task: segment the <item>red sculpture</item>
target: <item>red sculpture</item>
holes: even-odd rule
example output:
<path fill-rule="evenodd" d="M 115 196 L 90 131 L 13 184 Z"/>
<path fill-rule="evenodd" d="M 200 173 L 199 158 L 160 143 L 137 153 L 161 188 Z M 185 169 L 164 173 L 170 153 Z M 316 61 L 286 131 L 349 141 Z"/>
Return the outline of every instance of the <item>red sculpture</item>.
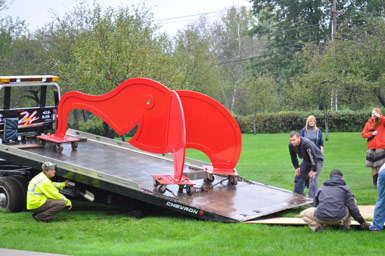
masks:
<path fill-rule="evenodd" d="M 174 91 L 153 80 L 141 78 L 134 78 L 123 82 L 111 92 L 98 96 L 89 95 L 73 91 L 65 93 L 59 102 L 58 111 L 58 129 L 54 135 L 44 135 L 39 138 L 59 143 L 73 141 L 73 139 L 66 136 L 68 114 L 75 109 L 83 109 L 94 113 L 106 122 L 120 135 L 126 133 L 139 124 L 136 135 L 128 142 L 134 146 L 145 151 L 155 153 L 161 153 L 172 152 L 174 161 L 174 175 L 152 175 L 161 184 L 169 184 L 190 185 L 194 184 L 187 177 L 183 176 L 183 172 L 186 148 L 193 148 L 204 152 L 211 160 L 213 167 L 205 167 L 210 174 L 237 175 L 235 168 L 240 155 L 242 142 L 240 129 L 235 120 L 225 107 L 215 100 L 205 95 L 190 91 Z"/>

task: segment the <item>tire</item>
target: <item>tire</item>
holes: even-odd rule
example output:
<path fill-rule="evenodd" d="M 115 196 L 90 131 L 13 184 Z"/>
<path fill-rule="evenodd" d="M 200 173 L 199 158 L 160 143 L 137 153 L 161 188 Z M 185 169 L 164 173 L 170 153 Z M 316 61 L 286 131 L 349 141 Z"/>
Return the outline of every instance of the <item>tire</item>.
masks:
<path fill-rule="evenodd" d="M 188 195 L 191 195 L 195 193 L 195 187 L 192 185 L 186 185 L 186 191 Z"/>
<path fill-rule="evenodd" d="M 17 200 L 18 204 L 18 205 L 17 209 L 20 211 L 25 211 L 26 209 L 26 198 L 27 188 L 27 184 L 25 180 L 22 176 L 10 176 L 9 179 L 13 181 L 18 189 L 18 193 L 16 193 L 18 198 Z"/>
<path fill-rule="evenodd" d="M 205 181 L 210 182 L 208 183 L 213 183 L 215 179 L 215 178 L 213 174 L 208 174 L 206 178 L 205 177 Z"/>
<path fill-rule="evenodd" d="M 167 185 L 165 184 L 160 184 L 156 187 L 156 191 L 162 194 L 165 193 L 166 189 L 167 189 Z"/>
<path fill-rule="evenodd" d="M 44 147 L 46 144 L 46 140 L 40 139 L 39 138 L 38 143 Z"/>
<path fill-rule="evenodd" d="M 54 151 L 59 153 L 63 151 L 63 145 L 60 143 L 56 143 L 54 146 Z"/>
<path fill-rule="evenodd" d="M 21 199 L 19 197 L 20 192 L 18 195 L 17 192 L 18 188 L 17 188 L 15 183 L 12 181 L 10 182 L 9 176 L 4 178 L 0 179 L 0 209 L 5 210 L 7 210 L 11 212 L 16 212 L 18 211 L 17 207 L 18 207 L 17 199 Z"/>
<path fill-rule="evenodd" d="M 228 176 L 229 182 L 231 185 L 237 185 L 238 183 L 238 176 L 232 176 L 230 175 Z"/>
<path fill-rule="evenodd" d="M 78 142 L 71 142 L 72 151 L 73 150 L 77 150 L 78 146 Z"/>

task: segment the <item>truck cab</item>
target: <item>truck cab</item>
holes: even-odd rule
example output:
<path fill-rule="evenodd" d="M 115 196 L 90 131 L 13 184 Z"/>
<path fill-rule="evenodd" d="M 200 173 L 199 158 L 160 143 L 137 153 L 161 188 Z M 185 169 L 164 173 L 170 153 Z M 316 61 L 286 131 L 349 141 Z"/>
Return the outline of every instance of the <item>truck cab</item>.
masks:
<path fill-rule="evenodd" d="M 2 143 L 24 143 L 30 138 L 55 129 L 57 108 L 60 97 L 60 89 L 58 83 L 59 77 L 50 75 L 40 75 L 38 76 L 0 76 L 0 138 Z"/>

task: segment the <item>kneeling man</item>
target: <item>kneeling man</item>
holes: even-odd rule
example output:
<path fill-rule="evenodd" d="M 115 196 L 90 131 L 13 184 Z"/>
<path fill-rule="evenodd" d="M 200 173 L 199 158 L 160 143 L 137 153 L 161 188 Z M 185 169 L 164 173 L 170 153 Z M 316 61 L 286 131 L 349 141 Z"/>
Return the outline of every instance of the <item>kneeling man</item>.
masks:
<path fill-rule="evenodd" d="M 64 182 L 58 183 L 50 180 L 55 176 L 55 167 L 56 165 L 50 162 L 45 162 L 42 166 L 42 172 L 37 175 L 29 182 L 27 196 L 27 210 L 31 210 L 33 213 L 32 215 L 36 221 L 45 222 L 49 222 L 52 218 L 55 215 L 62 210 L 67 206 L 69 207 L 68 210 L 71 210 L 72 204 L 70 200 L 60 193 L 58 189 L 61 189 L 68 185 L 68 179 Z"/>
<path fill-rule="evenodd" d="M 361 215 L 356 203 L 354 196 L 350 189 L 346 185 L 345 181 L 343 179 L 343 173 L 339 170 L 336 169 L 330 172 L 330 179 L 326 180 L 317 192 L 313 202 L 314 207 L 309 208 L 301 212 L 301 216 L 311 229 L 318 232 L 323 231 L 326 225 L 339 225 L 341 230 L 350 229 L 351 221 L 352 217 L 360 223 L 362 229 L 369 229 L 370 224 L 366 222 Z"/>

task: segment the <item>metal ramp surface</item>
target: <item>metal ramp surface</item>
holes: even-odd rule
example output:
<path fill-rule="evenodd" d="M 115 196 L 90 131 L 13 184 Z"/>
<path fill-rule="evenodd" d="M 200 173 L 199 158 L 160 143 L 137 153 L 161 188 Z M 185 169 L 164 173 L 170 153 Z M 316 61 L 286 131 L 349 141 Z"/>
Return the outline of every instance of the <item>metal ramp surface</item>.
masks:
<path fill-rule="evenodd" d="M 86 139 L 80 142 L 77 150 L 72 150 L 71 144 L 63 144 L 64 150 L 59 153 L 52 150 L 53 144 L 49 142 L 42 148 L 19 149 L 12 146 L 0 145 L 0 157 L 12 161 L 30 166 L 39 169 L 42 162 L 49 160 L 57 164 L 57 175 L 74 181 L 86 184 L 139 200 L 203 219 L 227 222 L 245 221 L 306 204 L 311 203 L 311 199 L 293 192 L 240 178 L 236 186 L 228 184 L 227 180 L 220 181 L 226 177 L 216 176 L 211 190 L 197 190 L 192 196 L 180 191 L 178 185 L 168 185 L 165 194 L 160 194 L 154 190 L 152 174 L 166 175 L 174 172 L 173 158 L 141 151 L 133 147 L 128 143 L 118 141 L 70 129 L 66 135 Z M 196 183 L 195 187 L 205 187 L 203 165 L 209 163 L 193 160 L 187 160 L 184 169 L 184 174 Z"/>

